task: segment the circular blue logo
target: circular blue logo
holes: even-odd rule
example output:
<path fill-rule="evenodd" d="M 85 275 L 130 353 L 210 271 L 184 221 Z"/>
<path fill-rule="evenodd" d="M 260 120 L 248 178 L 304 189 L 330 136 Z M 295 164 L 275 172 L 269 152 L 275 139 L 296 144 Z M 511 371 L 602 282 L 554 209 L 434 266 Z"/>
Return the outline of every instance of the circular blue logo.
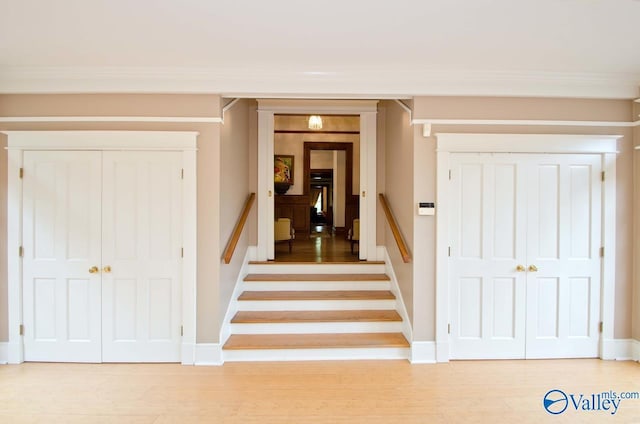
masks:
<path fill-rule="evenodd" d="M 546 393 L 543 399 L 543 405 L 546 411 L 551 414 L 557 415 L 563 413 L 567 409 L 568 405 L 568 398 L 566 394 L 562 391 L 557 389 L 553 389 Z"/>

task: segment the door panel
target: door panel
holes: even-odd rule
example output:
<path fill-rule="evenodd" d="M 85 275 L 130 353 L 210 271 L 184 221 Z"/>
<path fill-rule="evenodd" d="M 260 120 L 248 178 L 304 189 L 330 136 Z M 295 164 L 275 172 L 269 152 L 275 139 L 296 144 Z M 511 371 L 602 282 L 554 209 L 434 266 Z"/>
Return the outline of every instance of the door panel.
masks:
<path fill-rule="evenodd" d="M 108 362 L 180 362 L 181 292 L 181 195 L 181 154 L 172 152 L 104 152 L 103 198 L 104 208 L 103 235 L 103 266 L 111 266 L 111 272 L 103 273 L 103 361 Z"/>
<path fill-rule="evenodd" d="M 24 152 L 23 218 L 24 259 L 23 266 L 24 326 L 25 361 L 86 362 L 101 362 L 101 305 L 100 301 L 101 283 L 99 273 L 88 273 L 91 267 L 100 265 L 101 200 L 100 196 L 101 162 L 99 152 Z"/>
<path fill-rule="evenodd" d="M 527 264 L 536 266 L 537 272 L 527 272 L 527 358 L 578 357 L 597 357 L 599 340 L 598 325 L 599 320 L 601 259 L 598 254 L 601 241 L 601 160 L 599 155 L 528 155 L 530 169 L 528 183 L 528 233 L 527 244 Z"/>
<path fill-rule="evenodd" d="M 522 168 L 512 155 L 466 154 L 452 155 L 452 198 L 450 275 L 451 323 L 451 357 L 455 359 L 480 358 L 524 358 L 525 320 L 524 298 L 525 294 L 525 275 L 517 271 L 516 266 L 524 263 L 526 255 L 525 222 L 525 199 L 521 195 L 524 186 Z"/>

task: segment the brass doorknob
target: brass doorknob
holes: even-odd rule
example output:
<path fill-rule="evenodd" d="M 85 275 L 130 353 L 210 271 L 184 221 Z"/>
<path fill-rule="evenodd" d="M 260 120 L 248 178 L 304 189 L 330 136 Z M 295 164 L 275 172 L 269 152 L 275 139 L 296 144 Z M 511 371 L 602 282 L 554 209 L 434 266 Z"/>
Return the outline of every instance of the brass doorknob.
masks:
<path fill-rule="evenodd" d="M 112 272 L 110 265 L 109 267 L 108 265 L 104 267 L 103 270 L 104 273 L 111 273 L 111 270 Z"/>
<path fill-rule="evenodd" d="M 94 274 L 99 272 L 99 268 L 97 266 L 93 266 L 89 269 L 89 273 Z"/>
<path fill-rule="evenodd" d="M 526 269 L 524 265 L 520 264 L 518 266 L 517 264 L 516 271 L 519 272 L 524 272 Z"/>
<path fill-rule="evenodd" d="M 538 270 L 538 269 L 535 265 L 531 265 L 528 267 L 528 271 L 531 272 L 537 272 Z"/>

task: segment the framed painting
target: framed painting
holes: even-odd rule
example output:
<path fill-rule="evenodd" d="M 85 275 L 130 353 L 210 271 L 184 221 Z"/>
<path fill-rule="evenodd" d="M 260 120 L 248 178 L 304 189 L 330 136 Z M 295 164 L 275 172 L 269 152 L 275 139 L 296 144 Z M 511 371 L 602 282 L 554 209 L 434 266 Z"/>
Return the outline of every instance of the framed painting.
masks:
<path fill-rule="evenodd" d="M 294 182 L 294 155 L 274 155 L 274 183 L 280 183 L 292 185 Z"/>

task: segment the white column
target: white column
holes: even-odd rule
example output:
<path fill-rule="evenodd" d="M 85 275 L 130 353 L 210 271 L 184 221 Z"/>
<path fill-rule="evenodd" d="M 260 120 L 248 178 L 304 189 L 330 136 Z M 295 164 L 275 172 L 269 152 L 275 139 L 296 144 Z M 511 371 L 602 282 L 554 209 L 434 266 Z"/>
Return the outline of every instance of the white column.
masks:
<path fill-rule="evenodd" d="M 360 114 L 360 229 L 359 258 L 362 260 L 382 260 L 377 257 L 376 220 L 376 203 L 377 199 L 376 174 L 376 147 L 377 141 L 376 130 L 377 126 L 376 119 L 377 112 L 364 112 Z"/>
<path fill-rule="evenodd" d="M 274 192 L 273 169 L 274 141 L 274 112 L 258 110 L 258 190 L 257 194 L 258 220 L 257 254 L 256 259 L 262 261 L 275 258 L 274 247 Z"/>

